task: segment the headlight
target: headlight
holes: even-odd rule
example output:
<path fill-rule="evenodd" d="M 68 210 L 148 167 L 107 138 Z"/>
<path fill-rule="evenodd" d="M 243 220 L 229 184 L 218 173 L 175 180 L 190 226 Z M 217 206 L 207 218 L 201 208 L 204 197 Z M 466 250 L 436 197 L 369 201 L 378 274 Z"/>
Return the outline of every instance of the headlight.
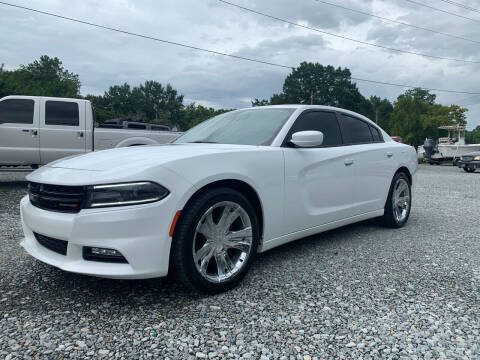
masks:
<path fill-rule="evenodd" d="M 480 161 L 480 156 L 475 156 L 473 160 L 476 161 Z"/>
<path fill-rule="evenodd" d="M 108 207 L 143 204 L 161 200 L 169 194 L 168 190 L 160 185 L 152 182 L 144 181 L 146 182 L 137 182 L 112 184 L 87 186 L 87 194 L 85 208 L 91 208 Z"/>

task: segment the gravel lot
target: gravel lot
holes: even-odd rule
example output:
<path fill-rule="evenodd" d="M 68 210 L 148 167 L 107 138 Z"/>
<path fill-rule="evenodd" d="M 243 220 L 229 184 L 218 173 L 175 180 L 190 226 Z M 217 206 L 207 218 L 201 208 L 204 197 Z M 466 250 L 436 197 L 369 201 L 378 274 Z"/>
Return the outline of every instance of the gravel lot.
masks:
<path fill-rule="evenodd" d="M 22 236 L 19 221 L 18 203 L 26 188 L 21 174 L 0 174 L 0 358 L 94 358 L 103 357 L 144 358 L 153 357 L 172 358 L 283 358 L 287 359 L 346 358 L 470 359 L 480 357 L 480 239 L 479 235 L 480 173 L 468 174 L 454 167 L 421 166 L 414 189 L 414 203 L 408 226 L 399 230 L 385 229 L 369 221 L 294 242 L 261 255 L 240 287 L 228 293 L 215 296 L 199 296 L 185 291 L 175 284 L 166 280 L 128 281 L 106 280 L 66 273 L 29 258 L 17 244 Z"/>

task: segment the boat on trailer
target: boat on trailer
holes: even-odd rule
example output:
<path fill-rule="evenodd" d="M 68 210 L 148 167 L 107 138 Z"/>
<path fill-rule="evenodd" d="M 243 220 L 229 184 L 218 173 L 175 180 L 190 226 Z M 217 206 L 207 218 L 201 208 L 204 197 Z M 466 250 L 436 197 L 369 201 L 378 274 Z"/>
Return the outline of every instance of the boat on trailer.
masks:
<path fill-rule="evenodd" d="M 448 131 L 448 136 L 439 138 L 437 142 L 432 139 L 426 139 L 423 146 L 419 146 L 418 151 L 417 150 L 419 157 L 423 157 L 428 164 L 438 164 L 447 162 L 451 162 L 456 165 L 461 156 L 471 152 L 480 151 L 480 144 L 465 144 L 465 126 L 455 125 L 449 125 L 447 126 L 440 126 L 439 129 L 446 130 Z"/>

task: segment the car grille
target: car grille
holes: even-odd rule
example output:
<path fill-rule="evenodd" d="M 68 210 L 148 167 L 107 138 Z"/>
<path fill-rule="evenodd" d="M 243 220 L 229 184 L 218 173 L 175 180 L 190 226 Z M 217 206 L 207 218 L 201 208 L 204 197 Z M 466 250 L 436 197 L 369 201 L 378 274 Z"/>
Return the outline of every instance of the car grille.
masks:
<path fill-rule="evenodd" d="M 80 211 L 85 195 L 85 189 L 81 186 L 66 186 L 43 184 L 31 182 L 28 185 L 28 189 L 30 201 L 36 207 L 52 211 L 76 213 Z"/>
<path fill-rule="evenodd" d="M 463 161 L 470 162 L 468 161 L 473 161 L 473 158 L 475 157 L 471 156 L 462 156 L 461 159 Z"/>
<path fill-rule="evenodd" d="M 67 250 L 68 242 L 63 240 L 56 239 L 36 233 L 34 233 L 34 235 L 39 244 L 40 244 L 44 247 L 52 251 L 62 255 L 66 255 L 67 254 Z"/>

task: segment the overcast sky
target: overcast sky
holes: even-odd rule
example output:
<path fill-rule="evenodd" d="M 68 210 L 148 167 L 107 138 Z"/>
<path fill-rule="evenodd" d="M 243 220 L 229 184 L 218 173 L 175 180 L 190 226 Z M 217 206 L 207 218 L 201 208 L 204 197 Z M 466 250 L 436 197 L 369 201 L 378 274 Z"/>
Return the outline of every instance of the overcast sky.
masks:
<path fill-rule="evenodd" d="M 106 0 L 100 1 L 82 0 L 11 0 L 12 3 L 181 43 L 296 67 L 302 61 L 318 62 L 324 65 L 348 67 L 355 77 L 427 87 L 480 92 L 480 64 L 454 62 L 396 53 L 321 34 L 262 17 L 222 3 L 216 0 Z M 164 83 L 170 83 L 184 95 L 186 100 L 218 108 L 236 108 L 250 106 L 250 100 L 256 98 L 269 98 L 272 93 L 280 92 L 288 70 L 180 48 L 4 6 L 0 4 L 0 61 L 8 70 L 30 62 L 44 54 L 59 57 L 67 69 L 80 75 L 83 94 L 102 94 L 111 85 L 127 82 L 133 85 L 152 79 Z M 382 21 L 311 0 L 229 0 L 238 4 L 295 22 L 362 40 L 396 48 L 438 56 L 476 60 L 480 60 L 480 44 L 473 43 Z M 412 4 L 406 0 L 326 0 L 332 3 L 471 39 L 480 41 L 480 14 L 435 0 L 417 0 L 426 4 L 476 19 L 477 22 L 456 17 Z M 405 89 L 359 82 L 358 86 L 364 96 L 376 95 L 394 100 Z M 452 103 L 465 104 L 480 103 L 480 96 L 437 93 L 439 102 L 448 105 Z M 480 105 L 470 105 L 468 115 L 468 128 L 480 125 Z M 470 6 L 480 8 L 480 4 L 474 0 L 455 0 Z"/>

